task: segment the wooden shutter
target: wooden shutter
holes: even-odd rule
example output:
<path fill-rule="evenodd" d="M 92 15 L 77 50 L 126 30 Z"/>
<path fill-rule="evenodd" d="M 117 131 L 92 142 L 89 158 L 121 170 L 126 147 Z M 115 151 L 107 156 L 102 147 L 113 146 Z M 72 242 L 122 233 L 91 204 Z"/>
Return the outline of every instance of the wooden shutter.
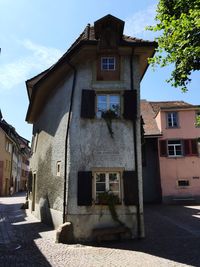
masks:
<path fill-rule="evenodd" d="M 190 140 L 189 139 L 185 139 L 184 142 L 184 155 L 186 156 L 191 155 L 190 148 Z"/>
<path fill-rule="evenodd" d="M 81 118 L 86 118 L 91 119 L 95 117 L 95 91 L 93 90 L 89 90 L 83 89 L 82 92 L 81 110 Z"/>
<path fill-rule="evenodd" d="M 137 205 L 138 203 L 138 181 L 137 172 L 135 171 L 124 171 L 123 176 L 124 194 L 124 204 L 127 205 Z"/>
<path fill-rule="evenodd" d="M 192 156 L 196 155 L 194 156 L 198 155 L 197 140 L 195 139 L 185 139 L 184 142 L 184 155 L 187 156 Z"/>
<path fill-rule="evenodd" d="M 92 205 L 92 172 L 88 171 L 79 171 L 78 174 L 78 191 L 77 204 L 80 206 L 88 206 Z"/>
<path fill-rule="evenodd" d="M 124 93 L 124 118 L 128 120 L 135 120 L 137 115 L 137 91 L 135 90 L 125 90 Z"/>
<path fill-rule="evenodd" d="M 191 149 L 192 155 L 198 155 L 197 141 L 196 139 L 191 139 Z"/>
<path fill-rule="evenodd" d="M 160 140 L 160 156 L 162 157 L 166 157 L 167 155 L 167 141 L 165 140 Z"/>

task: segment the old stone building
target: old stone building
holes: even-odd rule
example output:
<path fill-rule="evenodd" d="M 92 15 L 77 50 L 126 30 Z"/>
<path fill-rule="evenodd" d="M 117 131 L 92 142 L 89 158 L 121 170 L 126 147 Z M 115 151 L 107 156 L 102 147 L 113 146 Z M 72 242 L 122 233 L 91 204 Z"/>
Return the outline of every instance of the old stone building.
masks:
<path fill-rule="evenodd" d="M 44 222 L 51 223 L 56 227 L 65 222 L 70 222 L 73 227 L 74 240 L 92 240 L 94 229 L 99 228 L 113 227 L 120 224 L 129 228 L 133 237 L 144 235 L 143 222 L 142 187 L 141 142 L 140 111 L 140 82 L 148 66 L 147 58 L 153 56 L 156 43 L 143 40 L 123 35 L 124 21 L 112 16 L 108 15 L 94 22 L 94 26 L 87 25 L 83 32 L 56 64 L 47 70 L 26 82 L 28 94 L 30 102 L 26 118 L 27 122 L 33 124 L 33 134 L 31 168 L 32 174 L 32 182 L 30 188 L 29 205 L 33 213 Z M 109 201 L 112 197 L 115 201 L 113 206 L 115 213 L 111 212 Z"/>

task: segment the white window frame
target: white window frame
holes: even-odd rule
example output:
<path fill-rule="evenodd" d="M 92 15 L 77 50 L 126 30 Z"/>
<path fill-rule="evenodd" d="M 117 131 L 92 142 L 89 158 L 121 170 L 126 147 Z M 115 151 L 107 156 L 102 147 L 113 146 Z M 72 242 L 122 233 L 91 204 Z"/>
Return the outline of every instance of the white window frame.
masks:
<path fill-rule="evenodd" d="M 119 171 L 96 171 L 98 172 L 94 172 L 95 188 L 95 202 L 98 203 L 97 194 L 96 185 L 97 185 L 97 181 L 96 180 L 97 174 L 105 174 L 105 191 L 98 191 L 103 193 L 105 192 L 109 192 L 113 193 L 112 192 L 116 195 L 117 195 L 121 203 L 121 172 Z M 118 180 L 118 182 L 113 182 L 111 183 L 115 183 L 119 184 L 119 191 L 114 191 L 110 190 L 110 185 L 109 174 L 117 174 Z M 98 183 L 102 183 L 100 182 L 98 182 Z"/>
<path fill-rule="evenodd" d="M 101 112 L 102 111 L 98 111 L 98 96 L 105 96 L 106 98 L 106 108 L 105 112 L 106 111 L 110 110 L 110 96 L 115 96 L 119 97 L 119 110 L 116 114 L 118 119 L 121 115 L 121 95 L 118 93 L 99 93 L 101 92 L 97 93 L 96 98 L 96 117 L 98 118 L 102 118 L 102 113 L 101 115 L 97 113 Z"/>
<path fill-rule="evenodd" d="M 178 118 L 178 112 L 167 112 L 166 116 L 167 120 L 167 128 L 178 128 L 179 123 Z M 173 125 L 169 125 L 169 121 L 171 118 L 171 124 Z"/>
<path fill-rule="evenodd" d="M 183 155 L 183 145 L 181 140 L 168 140 L 167 143 L 167 147 L 168 157 L 182 157 Z M 170 155 L 169 152 L 169 147 L 173 147 L 173 151 L 174 151 L 173 155 Z M 177 147 L 180 146 L 181 154 L 182 155 L 177 154 Z M 176 142 L 178 143 L 174 143 L 170 144 L 170 142 Z"/>
<path fill-rule="evenodd" d="M 116 61 L 115 57 L 109 56 L 107 57 L 101 57 L 101 70 L 104 71 L 115 71 L 116 69 Z M 113 63 L 109 62 L 111 59 L 114 61 Z M 103 60 L 107 60 L 107 62 L 105 63 L 103 63 Z M 114 66 L 112 69 L 111 66 L 114 65 Z M 105 69 L 104 67 L 105 65 Z"/>

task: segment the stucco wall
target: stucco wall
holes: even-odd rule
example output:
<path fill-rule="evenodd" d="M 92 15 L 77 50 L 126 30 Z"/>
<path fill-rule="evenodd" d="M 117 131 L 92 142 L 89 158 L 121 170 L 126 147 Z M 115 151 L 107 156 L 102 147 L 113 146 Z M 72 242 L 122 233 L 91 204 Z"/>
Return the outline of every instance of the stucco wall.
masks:
<path fill-rule="evenodd" d="M 72 77 L 67 77 L 65 81 L 59 85 L 45 107 L 38 120 L 34 125 L 33 132 L 35 136 L 36 150 L 32 155 L 30 168 L 33 173 L 36 172 L 36 200 L 35 215 L 44 221 L 48 221 L 50 216 L 55 227 L 62 223 L 63 198 L 64 182 L 64 169 L 65 147 L 65 140 L 69 103 L 70 96 L 72 85 Z M 61 175 L 57 177 L 56 168 L 57 161 L 61 161 Z M 48 214 L 49 212 L 48 207 L 52 210 L 58 211 L 57 216 L 53 216 L 53 214 Z M 42 207 L 47 205 L 47 208 Z"/>
<path fill-rule="evenodd" d="M 130 89 L 130 57 L 123 57 L 124 64 L 122 68 L 122 78 L 120 82 L 97 82 L 94 78 L 94 62 L 89 60 L 76 67 L 77 69 L 77 75 L 69 136 L 68 145 L 67 172 L 67 213 L 66 220 L 72 222 L 74 227 L 74 234 L 77 240 L 86 239 L 90 236 L 92 228 L 103 224 L 107 225 L 114 224 L 107 207 L 102 208 L 96 204 L 91 207 L 77 206 L 77 185 L 78 171 L 90 171 L 95 167 L 120 167 L 126 170 L 135 170 L 134 147 L 133 126 L 132 122 L 122 119 L 113 121 L 113 125 L 114 139 L 111 138 L 104 120 L 100 119 L 89 120 L 80 118 L 81 98 L 82 89 L 115 90 L 121 91 Z M 45 210 L 42 206 L 46 205 L 50 207 L 50 215 L 46 213 L 46 220 L 51 216 L 55 227 L 62 221 L 63 198 L 64 152 L 67 118 L 67 114 L 69 107 L 69 94 L 72 84 L 72 77 L 67 77 L 65 81 L 56 91 L 44 109 L 40 117 L 34 127 L 34 134 L 38 133 L 37 148 L 31 159 L 31 168 L 32 172 L 37 171 L 36 188 L 36 206 L 35 213 L 38 218 L 42 218 L 41 213 Z M 120 219 L 130 227 L 134 236 L 136 235 L 137 224 L 136 213 L 136 207 L 132 206 L 125 207 L 123 204 L 116 207 Z M 138 57 L 133 61 L 134 79 L 134 89 L 139 89 Z M 139 213 L 143 213 L 142 200 L 142 189 L 141 166 L 137 169 L 140 177 L 139 183 L 141 204 Z M 138 152 L 138 162 L 140 163 L 141 155 L 139 139 L 140 137 L 140 122 L 138 117 L 137 126 L 138 142 L 137 146 Z M 61 160 L 61 177 L 56 177 L 56 162 Z M 123 193 L 123 184 L 121 180 L 121 190 Z"/>

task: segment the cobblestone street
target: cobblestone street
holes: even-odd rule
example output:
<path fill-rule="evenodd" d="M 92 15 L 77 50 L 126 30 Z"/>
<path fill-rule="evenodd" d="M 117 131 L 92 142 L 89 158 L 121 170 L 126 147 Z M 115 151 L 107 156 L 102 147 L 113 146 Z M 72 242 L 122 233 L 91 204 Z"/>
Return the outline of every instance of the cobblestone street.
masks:
<path fill-rule="evenodd" d="M 21 205 L 25 202 L 25 198 L 24 194 L 19 194 L 9 198 L 0 198 L 0 266 L 10 267 L 19 266 L 36 266 L 53 266 L 57 267 L 70 266 L 87 266 L 85 267 L 107 266 L 200 266 L 200 255 L 199 251 L 200 245 L 200 206 L 189 207 L 177 206 L 149 206 L 145 208 L 146 239 L 141 240 L 136 240 L 117 243 L 115 242 L 104 243 L 100 245 L 89 244 L 85 245 L 77 244 L 73 245 L 55 244 L 55 231 L 41 223 L 28 212 L 25 215 L 24 210 L 20 209 Z"/>

